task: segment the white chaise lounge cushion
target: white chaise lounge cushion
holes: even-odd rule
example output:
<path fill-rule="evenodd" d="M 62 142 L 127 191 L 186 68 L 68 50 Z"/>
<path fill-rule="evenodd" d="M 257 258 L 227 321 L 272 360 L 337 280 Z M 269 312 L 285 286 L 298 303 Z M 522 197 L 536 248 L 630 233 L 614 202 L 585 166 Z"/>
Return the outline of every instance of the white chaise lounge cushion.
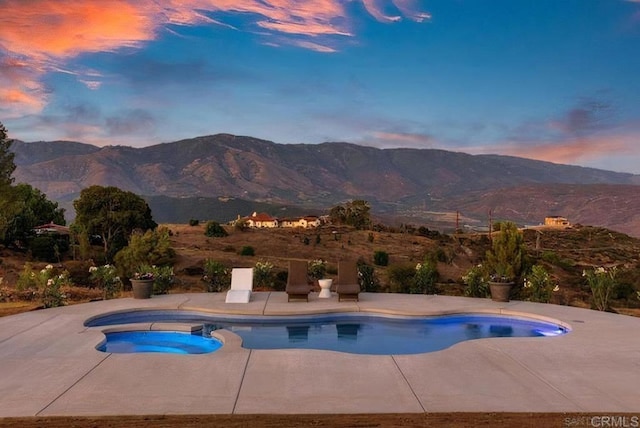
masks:
<path fill-rule="evenodd" d="M 225 303 L 248 303 L 251 297 L 253 282 L 253 268 L 233 268 L 232 271 L 231 287 L 226 296 Z"/>

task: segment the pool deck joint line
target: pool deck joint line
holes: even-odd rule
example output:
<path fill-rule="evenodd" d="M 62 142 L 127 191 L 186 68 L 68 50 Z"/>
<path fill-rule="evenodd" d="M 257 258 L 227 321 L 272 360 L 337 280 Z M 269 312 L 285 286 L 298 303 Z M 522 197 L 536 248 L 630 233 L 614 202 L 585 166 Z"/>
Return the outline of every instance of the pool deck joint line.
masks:
<path fill-rule="evenodd" d="M 640 334 L 640 318 L 564 306 L 523 302 L 496 303 L 490 300 L 446 296 L 361 293 L 359 302 L 339 302 L 335 294 L 329 299 L 319 299 L 317 292 L 310 295 L 309 302 L 288 302 L 285 292 L 254 292 L 249 304 L 225 304 L 225 293 L 168 294 L 145 300 L 117 299 L 36 311 L 0 318 L 0 417 L 41 416 L 86 416 L 176 414 L 301 414 L 463 412 L 577 412 L 640 413 Z M 103 327 L 83 327 L 86 320 L 107 313 L 152 309 L 197 311 L 223 315 L 305 315 L 350 312 L 427 316 L 470 313 L 527 316 L 543 320 L 555 320 L 572 329 L 567 335 L 543 338 L 494 338 L 464 341 L 442 351 L 411 355 L 359 355 L 330 351 L 295 349 L 267 350 L 242 349 L 238 336 L 226 331 L 219 331 L 225 345 L 215 353 L 194 355 L 154 354 L 105 354 L 94 349 L 104 338 Z"/>

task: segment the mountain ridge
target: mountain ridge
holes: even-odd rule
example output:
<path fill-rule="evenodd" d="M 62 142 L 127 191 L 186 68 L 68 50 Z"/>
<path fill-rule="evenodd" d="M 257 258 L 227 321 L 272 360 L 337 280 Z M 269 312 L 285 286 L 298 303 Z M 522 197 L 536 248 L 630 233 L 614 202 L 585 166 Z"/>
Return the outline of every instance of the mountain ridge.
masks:
<path fill-rule="evenodd" d="M 498 155 L 474 155 L 437 149 L 419 149 L 409 148 L 383 149 L 340 142 L 329 142 L 317 144 L 279 144 L 265 140 L 228 134 L 215 134 L 137 148 L 122 146 L 98 147 L 82 143 L 63 141 L 27 143 L 17 141 L 11 148 L 16 154 L 16 181 L 28 183 L 40 189 L 53 200 L 69 202 L 78 196 L 82 189 L 91 185 L 112 185 L 145 196 L 162 196 L 175 198 L 228 196 L 265 203 L 305 206 L 311 208 L 325 208 L 354 199 L 365 199 L 384 215 L 422 219 L 418 212 L 430 210 L 457 211 L 456 206 L 463 206 L 467 215 L 479 220 L 480 213 L 487 207 L 465 203 L 465 195 L 472 199 L 478 194 L 495 192 L 490 200 L 496 201 L 499 195 L 509 193 L 514 212 L 521 212 L 522 199 L 532 204 L 526 192 L 539 197 L 548 190 L 556 204 L 571 195 L 551 191 L 555 186 L 570 185 L 574 186 L 609 185 L 608 193 L 614 192 L 624 199 L 625 192 L 634 193 L 640 181 L 639 175 Z M 594 216 L 601 221 L 595 224 L 611 227 L 601 213 Z M 570 218 L 580 210 L 571 208 L 569 213 L 560 213 Z M 510 189 L 521 189 L 517 193 L 503 191 Z M 617 228 L 630 229 L 622 222 Z M 606 191 L 593 186 L 590 191 Z M 544 203 L 545 209 L 555 206 Z M 629 200 L 625 205 L 636 206 Z"/>

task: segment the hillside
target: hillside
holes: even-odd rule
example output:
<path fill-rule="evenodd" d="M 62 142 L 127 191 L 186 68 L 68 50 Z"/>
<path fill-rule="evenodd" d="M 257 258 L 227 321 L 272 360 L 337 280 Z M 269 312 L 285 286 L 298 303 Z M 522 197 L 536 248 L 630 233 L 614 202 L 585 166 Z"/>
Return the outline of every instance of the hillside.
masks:
<path fill-rule="evenodd" d="M 443 214 L 459 211 L 472 222 L 485 222 L 488 209 L 523 223 L 537 224 L 550 214 L 564 215 L 573 222 L 605 226 L 639 236 L 637 221 L 631 212 L 637 212 L 637 192 L 640 176 L 498 155 L 474 155 L 430 149 L 379 149 L 344 143 L 302 144 L 284 145 L 248 137 L 219 134 L 140 148 L 113 146 L 101 148 L 79 143 L 63 142 L 16 143 L 13 149 L 16 154 L 16 181 L 30 183 L 69 210 L 81 190 L 91 185 L 113 185 L 149 198 L 159 196 L 175 198 L 175 205 L 183 198 L 212 198 L 227 197 L 276 205 L 269 210 L 273 215 L 282 205 L 324 210 L 347 200 L 364 199 L 370 201 L 374 212 L 385 218 L 434 225 Z M 591 204 L 585 209 L 580 208 L 587 193 L 593 200 L 614 195 L 618 200 L 619 214 L 612 219 L 605 203 Z M 154 211 L 163 221 L 185 221 L 169 215 L 169 204 L 157 202 Z M 452 225 L 450 214 L 445 224 Z"/>
<path fill-rule="evenodd" d="M 347 258 L 361 259 L 373 266 L 373 251 L 382 250 L 389 254 L 389 267 L 375 266 L 376 274 L 380 281 L 380 291 L 390 291 L 389 270 L 392 266 L 405 265 L 414 266 L 430 254 L 438 254 L 439 294 L 462 295 L 461 277 L 473 266 L 483 259 L 490 244 L 486 235 L 472 233 L 429 237 L 406 233 L 358 231 L 354 229 L 325 227 L 315 230 L 288 229 L 233 231 L 226 238 L 206 238 L 203 226 L 167 225 L 173 233 L 172 242 L 178 253 L 175 270 L 179 275 L 181 287 L 187 290 L 204 291 L 204 285 L 201 280 L 201 269 L 205 259 L 219 260 L 228 266 L 251 267 L 258 261 L 271 261 L 277 272 L 286 270 L 289 259 L 323 259 L 329 263 L 329 276 L 335 273 L 338 259 Z M 553 296 L 553 303 L 573 306 L 588 307 L 590 292 L 584 284 L 582 270 L 600 266 L 618 266 L 622 273 L 618 278 L 621 285 L 614 295 L 615 306 L 625 313 L 639 313 L 640 301 L 636 295 L 640 282 L 640 240 L 604 228 L 579 227 L 571 229 L 541 228 L 524 230 L 524 236 L 530 262 L 544 264 L 560 284 L 561 290 Z M 255 249 L 255 256 L 242 256 L 238 254 L 241 248 L 248 245 Z"/>
<path fill-rule="evenodd" d="M 204 236 L 204 225 L 168 224 L 172 245 L 178 254 L 174 269 L 178 279 L 171 292 L 175 293 L 207 291 L 202 279 L 204 260 L 209 259 L 221 262 L 228 267 L 253 267 L 259 260 L 273 263 L 276 276 L 275 289 L 283 288 L 289 259 L 322 259 L 328 262 L 328 277 L 336 277 L 338 260 L 346 258 L 360 259 L 372 266 L 374 251 L 386 251 L 389 255 L 389 266 L 375 266 L 375 273 L 379 281 L 379 292 L 388 292 L 393 288 L 389 278 L 390 270 L 404 265 L 410 271 L 427 256 L 434 255 L 438 260 L 439 279 L 437 288 L 439 294 L 462 295 L 464 287 L 460 279 L 470 268 L 482 260 L 490 244 L 486 234 L 469 233 L 450 235 L 429 234 L 430 237 L 395 231 L 360 231 L 347 228 L 324 227 L 312 230 L 295 229 L 229 230 L 229 236 L 222 238 L 209 238 Z M 582 277 L 583 270 L 599 266 L 617 266 L 620 272 L 618 278 L 619 285 L 613 294 L 613 308 L 623 314 L 640 315 L 640 300 L 637 296 L 640 282 L 640 240 L 604 228 L 579 227 L 571 229 L 525 229 L 524 235 L 530 263 L 540 263 L 546 267 L 560 286 L 560 291 L 552 296 L 552 303 L 589 308 L 591 294 Z M 4 278 L 0 293 L 0 316 L 36 308 L 39 302 L 17 300 L 6 296 L 17 296 L 10 289 L 15 287 L 19 275 L 28 259 L 28 254 L 2 249 L 0 276 Z M 87 288 L 89 261 L 64 260 L 61 265 L 71 272 L 74 283 L 80 286 L 67 292 L 72 302 L 103 298 L 101 289 Z M 246 246 L 254 247 L 255 256 L 242 256 L 239 251 Z M 35 263 L 36 269 L 42 268 L 47 263 Z"/>

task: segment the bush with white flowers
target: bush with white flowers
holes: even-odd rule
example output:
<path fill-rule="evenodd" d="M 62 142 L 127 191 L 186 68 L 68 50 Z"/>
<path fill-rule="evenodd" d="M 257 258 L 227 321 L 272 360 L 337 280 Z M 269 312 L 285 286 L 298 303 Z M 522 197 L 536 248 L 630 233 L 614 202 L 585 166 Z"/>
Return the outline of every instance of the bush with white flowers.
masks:
<path fill-rule="evenodd" d="M 92 266 L 89 268 L 90 278 L 93 281 L 97 288 L 102 289 L 103 293 L 103 299 L 111 299 L 116 297 L 122 291 L 122 282 L 117 273 L 115 266 L 108 264 L 100 266 Z"/>
<path fill-rule="evenodd" d="M 529 273 L 524 280 L 524 287 L 527 299 L 527 300 L 535 302 L 546 303 L 550 302 L 553 293 L 559 291 L 559 287 L 544 267 L 540 265 L 534 265 Z"/>
<path fill-rule="evenodd" d="M 611 295 L 616 286 L 616 279 L 617 269 L 615 266 L 609 268 L 599 267 L 589 270 L 584 270 L 582 275 L 585 279 L 592 293 L 593 303 L 596 309 L 603 311 L 607 310 L 609 307 Z"/>

